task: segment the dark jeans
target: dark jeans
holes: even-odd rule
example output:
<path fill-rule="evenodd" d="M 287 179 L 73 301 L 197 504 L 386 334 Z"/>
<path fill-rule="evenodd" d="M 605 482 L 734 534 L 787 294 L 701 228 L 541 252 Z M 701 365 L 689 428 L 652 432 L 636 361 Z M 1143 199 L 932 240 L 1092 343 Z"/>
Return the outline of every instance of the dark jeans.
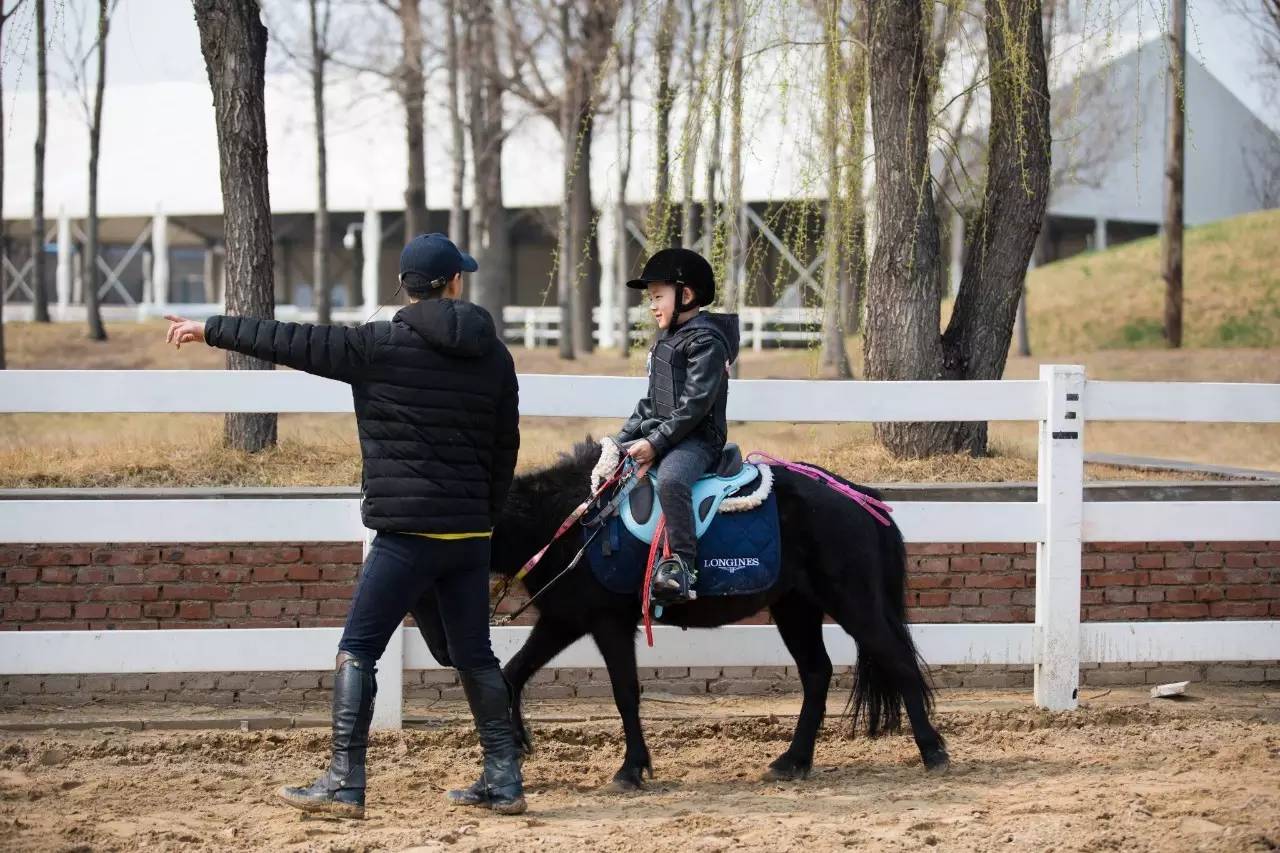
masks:
<path fill-rule="evenodd" d="M 686 439 L 672 448 L 657 464 L 658 494 L 666 520 L 668 535 L 672 551 L 682 557 L 690 568 L 697 569 L 693 562 L 696 554 L 697 542 L 693 512 L 691 490 L 693 483 L 710 470 L 717 460 L 719 452 L 699 439 Z"/>
<path fill-rule="evenodd" d="M 491 647 L 488 621 L 490 548 L 490 539 L 439 540 L 403 534 L 377 534 L 360 575 L 338 648 L 371 665 L 378 660 L 405 617 L 427 592 L 435 592 L 453 663 L 459 671 L 476 671 L 499 665 Z"/>

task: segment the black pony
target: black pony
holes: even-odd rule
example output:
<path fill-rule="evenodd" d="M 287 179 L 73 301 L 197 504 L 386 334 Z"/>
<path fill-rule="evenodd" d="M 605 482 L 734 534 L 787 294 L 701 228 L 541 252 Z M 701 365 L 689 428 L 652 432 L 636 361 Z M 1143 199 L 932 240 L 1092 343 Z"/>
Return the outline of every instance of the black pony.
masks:
<path fill-rule="evenodd" d="M 733 623 L 768 607 L 785 644 L 795 660 L 803 688 L 803 704 L 790 747 L 769 765 L 765 779 L 805 779 L 811 769 L 816 737 L 823 720 L 833 668 L 821 638 L 824 615 L 832 617 L 856 642 L 859 651 L 851 700 L 853 724 L 872 736 L 900 728 L 900 708 L 905 705 L 917 746 L 928 770 L 945 769 L 949 760 L 943 739 L 928 720 L 933 696 L 905 621 L 905 548 L 897 526 L 883 526 L 852 500 L 805 476 L 775 466 L 774 477 L 782 534 L 782 564 L 778 582 L 768 591 L 753 595 L 705 598 L 665 609 L 660 623 L 691 628 L 716 627 Z M 571 534 L 558 541 L 524 582 L 530 595 L 537 594 L 538 619 L 527 641 L 503 670 L 515 694 L 515 719 L 529 746 L 519 703 L 520 691 L 537 670 L 578 639 L 590 634 L 606 663 L 626 739 L 625 760 L 613 780 L 615 790 L 642 788 L 644 771 L 653 772 L 639 717 L 640 692 L 635 647 L 641 612 L 640 596 L 612 594 L 597 582 L 585 561 L 544 591 L 544 586 L 566 566 L 581 545 L 581 536 Z M 516 478 L 493 536 L 493 572 L 510 577 L 553 536 L 560 522 L 589 494 L 589 477 L 599 455 L 599 446 L 583 442 L 551 468 Z M 432 653 L 444 664 L 449 660 L 439 621 L 428 613 L 415 614 Z"/>

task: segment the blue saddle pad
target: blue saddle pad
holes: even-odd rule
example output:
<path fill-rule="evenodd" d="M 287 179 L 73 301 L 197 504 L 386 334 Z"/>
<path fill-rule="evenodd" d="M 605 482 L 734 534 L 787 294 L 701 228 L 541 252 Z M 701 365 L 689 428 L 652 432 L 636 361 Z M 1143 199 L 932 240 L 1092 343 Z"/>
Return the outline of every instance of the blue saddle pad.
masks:
<path fill-rule="evenodd" d="M 698 578 L 694 588 L 699 597 L 754 594 L 769 589 L 777 580 L 780 571 L 781 555 L 778 515 L 775 495 L 771 493 L 760 507 L 744 512 L 716 515 L 700 540 L 698 554 Z M 588 547 L 588 559 L 594 575 L 606 589 L 619 594 L 640 594 L 650 545 L 631 534 L 618 516 L 613 516 Z M 591 530 L 584 528 L 584 537 L 590 536 Z"/>
<path fill-rule="evenodd" d="M 724 500 L 757 480 L 761 476 L 757 466 L 748 464 L 731 477 L 720 477 L 714 474 L 705 475 L 694 483 L 691 490 L 692 505 L 694 509 L 696 536 L 700 539 L 704 536 L 716 517 L 721 504 Z M 624 525 L 636 538 L 651 544 L 662 510 L 656 486 L 658 477 L 656 472 L 649 475 L 631 490 L 626 500 L 621 504 L 619 512 Z"/>

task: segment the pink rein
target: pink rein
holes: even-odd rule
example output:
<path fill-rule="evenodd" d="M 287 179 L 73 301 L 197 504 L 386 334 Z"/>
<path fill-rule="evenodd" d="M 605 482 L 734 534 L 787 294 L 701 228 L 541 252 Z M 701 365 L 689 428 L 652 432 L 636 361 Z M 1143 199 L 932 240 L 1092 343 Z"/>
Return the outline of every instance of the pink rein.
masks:
<path fill-rule="evenodd" d="M 832 489 L 857 503 L 882 525 L 887 526 L 891 524 L 887 514 L 892 512 L 892 507 L 876 498 L 859 491 L 839 481 L 824 471 L 813 466 L 782 460 L 760 451 L 753 451 L 745 458 L 748 463 L 763 462 L 770 465 L 778 466 L 823 483 Z"/>

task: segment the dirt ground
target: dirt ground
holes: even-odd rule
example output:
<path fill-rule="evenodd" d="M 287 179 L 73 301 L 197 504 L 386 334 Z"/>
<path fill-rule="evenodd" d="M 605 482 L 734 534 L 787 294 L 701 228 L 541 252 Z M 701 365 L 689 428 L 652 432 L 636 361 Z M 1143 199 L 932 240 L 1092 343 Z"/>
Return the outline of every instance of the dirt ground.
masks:
<path fill-rule="evenodd" d="M 1198 686 L 1188 701 L 1149 700 L 1140 690 L 1093 691 L 1075 714 L 1050 714 L 1033 709 L 1025 692 L 947 691 L 941 697 L 936 721 L 949 739 L 954 765 L 946 775 L 926 775 L 909 738 L 847 739 L 833 718 L 818 746 L 814 776 L 802 783 L 759 782 L 764 766 L 786 747 L 798 702 L 795 698 L 753 699 L 654 697 L 646 702 L 647 729 L 657 775 L 646 792 L 621 795 L 604 790 L 621 757 L 619 726 L 606 706 L 583 703 L 536 704 L 533 711 L 537 752 L 525 765 L 531 811 L 515 819 L 444 806 L 443 789 L 471 781 L 479 752 L 455 702 L 431 707 L 426 728 L 374 736 L 368 818 L 364 822 L 309 820 L 271 800 L 275 786 L 309 780 L 326 761 L 325 730 L 128 732 L 120 728 L 0 734 L 0 849 L 7 851 L 214 850 L 685 851 L 826 849 L 1021 851 L 1256 851 L 1280 849 L 1280 690 Z"/>

